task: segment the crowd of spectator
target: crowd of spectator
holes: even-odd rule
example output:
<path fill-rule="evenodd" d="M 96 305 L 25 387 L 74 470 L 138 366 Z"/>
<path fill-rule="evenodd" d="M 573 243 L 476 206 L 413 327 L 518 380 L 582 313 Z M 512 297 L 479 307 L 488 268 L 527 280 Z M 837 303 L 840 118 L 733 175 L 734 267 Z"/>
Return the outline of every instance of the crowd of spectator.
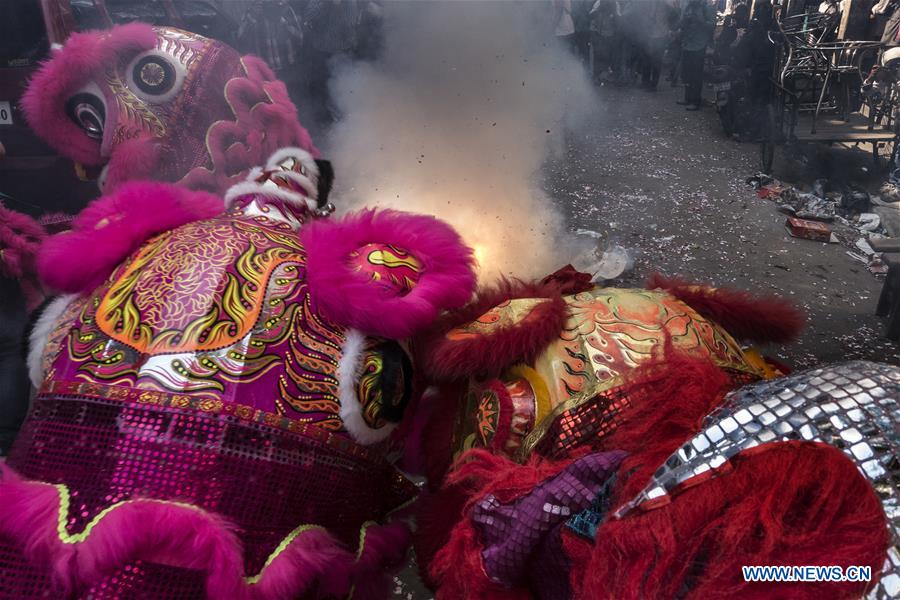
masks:
<path fill-rule="evenodd" d="M 684 83 L 685 94 L 681 102 L 691 111 L 701 107 L 701 90 L 705 55 L 712 44 L 716 23 L 716 8 L 707 0 L 553 0 L 557 22 L 556 34 L 588 65 L 595 82 L 617 85 L 636 85 L 648 90 L 656 90 L 663 75 L 673 85 Z"/>

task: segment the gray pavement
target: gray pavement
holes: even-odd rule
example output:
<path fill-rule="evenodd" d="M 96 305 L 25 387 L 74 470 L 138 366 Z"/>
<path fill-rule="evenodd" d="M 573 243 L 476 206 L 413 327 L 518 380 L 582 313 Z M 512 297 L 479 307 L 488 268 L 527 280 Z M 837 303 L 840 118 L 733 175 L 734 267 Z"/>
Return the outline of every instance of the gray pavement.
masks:
<path fill-rule="evenodd" d="M 791 237 L 784 226 L 785 218 L 771 201 L 759 199 L 744 180 L 758 171 L 758 144 L 740 144 L 724 137 L 714 107 L 690 113 L 674 103 L 680 91 L 663 86 L 655 93 L 632 89 L 600 88 L 602 107 L 597 111 L 594 124 L 568 137 L 565 154 L 547 165 L 545 185 L 566 212 L 571 228 L 591 229 L 638 252 L 635 268 L 625 281 L 638 286 L 653 271 L 763 294 L 777 294 L 794 301 L 810 319 L 804 334 L 795 344 L 766 350 L 797 369 L 823 362 L 862 358 L 900 364 L 900 347 L 882 337 L 883 321 L 873 314 L 882 282 L 846 253 L 845 247 Z M 833 151 L 826 162 L 801 169 L 783 159 L 776 162 L 774 175 L 796 184 L 811 184 L 816 176 L 830 175 L 873 185 L 870 150 Z"/>

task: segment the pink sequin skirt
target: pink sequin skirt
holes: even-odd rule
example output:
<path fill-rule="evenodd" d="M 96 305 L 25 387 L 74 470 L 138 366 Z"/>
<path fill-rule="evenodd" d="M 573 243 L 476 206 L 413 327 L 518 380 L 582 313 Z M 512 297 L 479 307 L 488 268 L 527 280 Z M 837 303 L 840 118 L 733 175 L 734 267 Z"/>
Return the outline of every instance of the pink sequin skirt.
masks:
<path fill-rule="evenodd" d="M 311 437 L 226 415 L 92 398 L 52 395 L 38 396 L 6 463 L 22 480 L 53 485 L 66 500 L 57 512 L 60 537 L 84 535 L 106 512 L 136 499 L 164 501 L 197 508 L 227 523 L 243 549 L 243 575 L 259 574 L 300 526 L 309 525 L 324 529 L 340 543 L 355 553 L 365 522 L 377 521 L 413 497 L 416 488 L 383 459 L 343 440 Z M 64 594 L 55 587 L 49 564 L 36 564 L 25 559 L 25 543 L 8 532 L 0 533 L 0 598 L 91 597 L 206 598 L 203 572 L 139 560 L 121 563 L 97 580 L 78 583 L 81 589 Z"/>

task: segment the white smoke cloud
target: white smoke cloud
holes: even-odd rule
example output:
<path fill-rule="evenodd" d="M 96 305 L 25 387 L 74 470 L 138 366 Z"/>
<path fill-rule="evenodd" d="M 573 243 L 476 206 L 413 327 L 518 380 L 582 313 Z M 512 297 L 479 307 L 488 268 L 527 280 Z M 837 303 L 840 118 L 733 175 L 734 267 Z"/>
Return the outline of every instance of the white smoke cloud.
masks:
<path fill-rule="evenodd" d="M 544 2 L 387 2 L 385 8 L 385 50 L 377 63 L 359 63 L 342 69 L 332 82 L 332 92 L 342 115 L 326 145 L 338 175 L 335 196 L 341 210 L 373 205 L 436 215 L 454 225 L 476 252 L 482 280 L 506 273 L 522 277 L 542 276 L 573 260 L 584 248 L 577 247 L 552 199 L 539 187 L 539 170 L 554 145 L 559 148 L 566 124 L 577 120 L 597 101 L 584 68 L 564 49 L 557 46 Z"/>

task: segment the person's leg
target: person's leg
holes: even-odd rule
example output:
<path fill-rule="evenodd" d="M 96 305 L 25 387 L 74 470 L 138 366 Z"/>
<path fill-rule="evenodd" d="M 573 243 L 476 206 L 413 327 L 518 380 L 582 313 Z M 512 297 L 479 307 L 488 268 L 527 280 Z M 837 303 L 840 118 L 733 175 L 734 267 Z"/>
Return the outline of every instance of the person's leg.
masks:
<path fill-rule="evenodd" d="M 703 50 L 699 51 L 682 51 L 682 76 L 685 86 L 684 104 L 690 106 L 700 106 L 702 99 L 702 84 Z"/>
<path fill-rule="evenodd" d="M 704 66 L 706 54 L 705 49 L 697 52 L 694 69 L 695 76 L 693 84 L 693 98 L 696 105 L 701 107 L 702 103 L 702 91 L 704 70 Z"/>
<path fill-rule="evenodd" d="M 631 84 L 635 82 L 636 76 L 640 74 L 640 61 L 639 48 L 632 42 L 628 42 L 626 46 L 626 51 L 627 53 L 625 73 L 627 82 Z"/>
<path fill-rule="evenodd" d="M 590 31 L 586 30 L 582 31 L 576 32 L 577 43 L 578 47 L 578 54 L 582 62 L 586 67 L 590 65 Z"/>
<path fill-rule="evenodd" d="M 689 103 L 690 94 L 689 89 L 689 82 L 691 78 L 691 52 L 682 50 L 680 54 L 680 67 L 681 80 L 684 85 L 684 93 L 683 100 L 678 102 L 680 104 L 685 105 Z"/>
<path fill-rule="evenodd" d="M 652 50 L 649 56 L 649 78 L 648 87 L 653 90 L 657 88 L 660 77 L 662 67 L 664 48 L 662 41 L 658 41 L 652 46 Z"/>
<path fill-rule="evenodd" d="M 654 61 L 650 67 L 650 74 L 649 78 L 648 89 L 656 91 L 660 77 L 661 66 L 658 61 Z"/>
<path fill-rule="evenodd" d="M 641 76 L 641 85 L 644 87 L 649 87 L 650 83 L 652 65 L 648 51 L 643 45 L 638 47 L 638 70 Z"/>
<path fill-rule="evenodd" d="M 574 33 L 568 35 L 558 36 L 563 46 L 567 48 L 576 58 L 579 58 L 578 48 L 577 41 L 577 35 Z"/>
<path fill-rule="evenodd" d="M 748 83 L 749 87 L 748 98 L 750 102 L 750 118 L 746 128 L 750 138 L 754 140 L 762 139 L 767 132 L 768 122 L 767 115 L 771 92 L 770 71 L 767 69 L 751 73 Z"/>
<path fill-rule="evenodd" d="M 679 74 L 681 66 L 681 51 L 676 41 L 671 45 L 670 52 L 669 79 L 672 87 L 677 87 L 679 80 Z"/>
<path fill-rule="evenodd" d="M 602 38 L 598 32 L 592 32 L 591 37 L 591 52 L 593 60 L 593 67 L 592 74 L 595 80 L 600 80 L 605 75 L 610 66 L 609 55 L 612 49 L 610 40 Z"/>
<path fill-rule="evenodd" d="M 624 57 L 624 37 L 617 35 L 612 38 L 610 50 L 610 59 L 613 76 L 614 81 L 620 81 L 622 77 Z"/>

